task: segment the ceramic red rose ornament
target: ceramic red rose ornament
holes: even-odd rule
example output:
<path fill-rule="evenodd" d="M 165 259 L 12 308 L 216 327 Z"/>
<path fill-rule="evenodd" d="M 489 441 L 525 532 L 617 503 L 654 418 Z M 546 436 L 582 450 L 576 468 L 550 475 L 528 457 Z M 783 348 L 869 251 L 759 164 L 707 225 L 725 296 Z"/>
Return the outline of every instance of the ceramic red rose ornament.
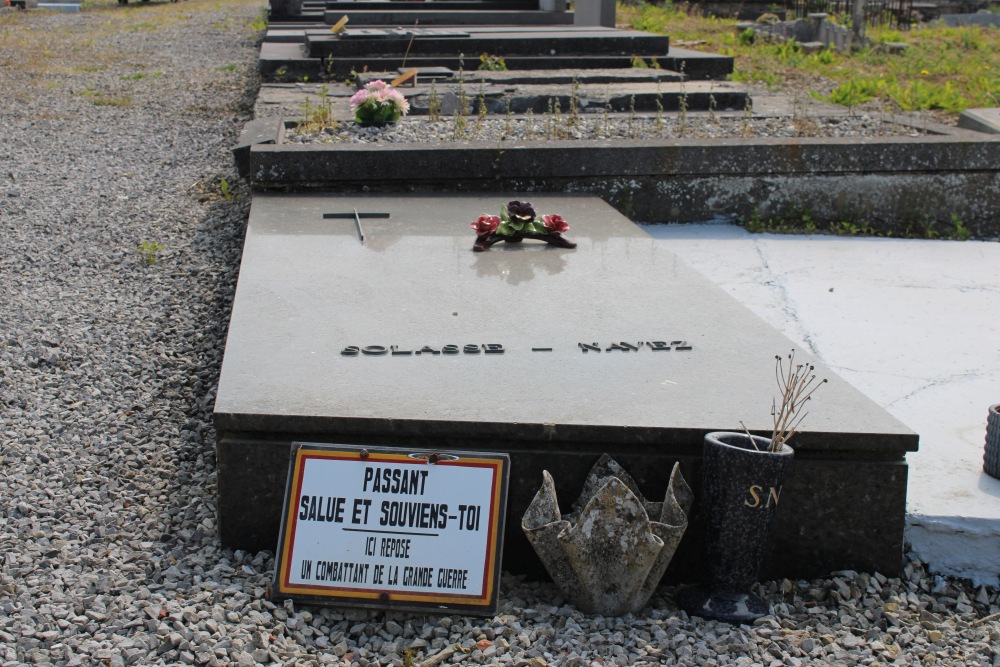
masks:
<path fill-rule="evenodd" d="M 473 250 L 477 252 L 482 252 L 499 242 L 518 243 L 526 239 L 540 240 L 554 246 L 566 248 L 575 248 L 576 244 L 564 238 L 562 234 L 569 230 L 569 223 L 558 214 L 537 215 L 534 208 L 530 202 L 514 200 L 508 203 L 501 211 L 500 216 L 482 215 L 470 225 L 477 235 Z"/>

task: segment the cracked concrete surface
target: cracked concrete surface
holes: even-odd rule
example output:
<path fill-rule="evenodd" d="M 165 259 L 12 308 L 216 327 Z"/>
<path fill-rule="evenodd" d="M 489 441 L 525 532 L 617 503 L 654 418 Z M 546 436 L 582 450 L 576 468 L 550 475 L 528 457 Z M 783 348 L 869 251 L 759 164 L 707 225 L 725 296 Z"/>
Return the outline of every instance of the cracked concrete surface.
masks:
<path fill-rule="evenodd" d="M 988 406 L 1000 402 L 1000 243 L 748 234 L 743 228 L 726 225 L 652 225 L 646 229 L 694 267 L 921 435 L 919 452 L 908 456 L 910 467 L 907 537 L 914 552 L 936 572 L 966 577 L 980 583 L 998 585 L 1000 572 L 1000 482 L 981 471 Z"/>

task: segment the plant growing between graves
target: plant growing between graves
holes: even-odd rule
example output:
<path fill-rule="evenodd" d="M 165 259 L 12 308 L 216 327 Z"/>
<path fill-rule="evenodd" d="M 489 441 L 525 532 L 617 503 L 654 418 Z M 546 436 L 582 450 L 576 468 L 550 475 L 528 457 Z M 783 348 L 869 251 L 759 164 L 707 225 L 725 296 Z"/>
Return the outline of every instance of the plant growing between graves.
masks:
<path fill-rule="evenodd" d="M 878 97 L 885 88 L 886 81 L 875 78 L 868 77 L 866 78 L 853 79 L 842 84 L 833 89 L 828 96 L 817 95 L 818 98 L 831 103 L 852 108 Z"/>
<path fill-rule="evenodd" d="M 572 126 L 578 126 L 580 122 L 580 82 L 578 77 L 574 76 L 573 81 L 573 85 L 569 103 L 570 107 L 568 112 L 567 125 Z"/>
<path fill-rule="evenodd" d="M 743 113 L 741 117 L 741 135 L 745 137 L 749 137 L 753 135 L 752 119 L 753 115 L 752 103 L 748 100 L 744 107 Z"/>
<path fill-rule="evenodd" d="M 480 63 L 477 69 L 484 71 L 505 71 L 508 69 L 506 64 L 504 58 L 500 56 L 484 53 L 479 56 Z"/>
<path fill-rule="evenodd" d="M 119 78 L 122 80 L 131 80 L 135 81 L 143 79 L 149 77 L 157 78 L 163 76 L 164 72 L 155 72 L 151 74 L 146 74 L 142 72 L 137 72 L 130 75 L 121 75 Z"/>
<path fill-rule="evenodd" d="M 461 140 L 465 138 L 467 123 L 465 116 L 456 110 L 453 117 L 453 129 L 452 140 L 455 141 Z"/>
<path fill-rule="evenodd" d="M 561 137 L 560 112 L 560 104 L 558 98 L 549 98 L 547 104 L 547 111 L 545 115 L 546 121 L 546 139 L 549 140 Z"/>
<path fill-rule="evenodd" d="M 464 77 L 464 72 L 460 70 L 459 77 L 458 100 L 458 113 L 462 116 L 469 114 L 468 99 Z"/>
<path fill-rule="evenodd" d="M 117 107 L 122 108 L 131 107 L 133 103 L 131 96 L 125 95 L 108 95 L 99 91 L 85 90 L 81 94 L 95 106 L 99 107 L 104 106 Z"/>
<path fill-rule="evenodd" d="M 793 104 L 792 123 L 798 136 L 811 136 L 816 134 L 819 126 L 815 118 L 802 112 L 802 105 L 799 97 L 797 94 L 793 99 Z"/>
<path fill-rule="evenodd" d="M 441 115 L 442 103 L 436 87 L 436 81 L 431 81 L 431 88 L 428 97 L 428 113 L 430 120 L 435 121 L 441 120 Z"/>
<path fill-rule="evenodd" d="M 268 26 L 268 11 L 266 7 L 262 7 L 259 13 L 249 24 L 250 29 L 256 32 L 262 32 L 267 30 Z"/>
<path fill-rule="evenodd" d="M 809 55 L 810 60 L 817 65 L 834 65 L 837 60 L 837 55 L 835 50 L 829 48 L 825 48 L 810 56 Z"/>
<path fill-rule="evenodd" d="M 932 219 L 927 213 L 916 215 L 893 227 L 866 220 L 860 216 L 850 215 L 822 223 L 817 221 L 815 215 L 808 205 L 790 204 L 781 214 L 765 217 L 756 209 L 748 216 L 739 218 L 739 223 L 752 233 L 801 234 L 827 234 L 850 237 L 891 237 L 928 240 L 941 238 L 962 241 L 971 239 L 971 233 L 959 216 L 952 214 L 949 220 L 950 230 L 943 233 L 939 230 L 940 221 Z"/>
<path fill-rule="evenodd" d="M 151 266 L 157 264 L 157 253 L 166 247 L 158 243 L 157 242 L 141 242 L 136 250 L 142 257 L 142 259 L 146 264 Z"/>
<path fill-rule="evenodd" d="M 324 84 L 320 86 L 318 103 L 314 104 L 311 98 L 307 96 L 302 105 L 302 119 L 299 123 L 299 127 L 302 131 L 310 133 L 318 133 L 328 128 L 336 127 L 338 123 L 334 118 L 332 102 L 329 96 L 328 86 Z"/>
<path fill-rule="evenodd" d="M 635 55 L 633 55 L 631 59 L 631 67 L 638 69 L 661 69 L 659 62 L 655 56 L 651 56 L 648 65 L 642 57 Z"/>
<path fill-rule="evenodd" d="M 951 219 L 953 230 L 950 239 L 964 241 L 969 240 L 971 236 L 971 232 L 964 224 L 960 217 L 956 214 L 952 214 Z"/>
<path fill-rule="evenodd" d="M 485 84 L 481 82 L 479 93 L 477 99 L 477 125 L 476 127 L 477 133 L 482 132 L 483 124 L 487 114 L 487 109 L 485 91 Z"/>

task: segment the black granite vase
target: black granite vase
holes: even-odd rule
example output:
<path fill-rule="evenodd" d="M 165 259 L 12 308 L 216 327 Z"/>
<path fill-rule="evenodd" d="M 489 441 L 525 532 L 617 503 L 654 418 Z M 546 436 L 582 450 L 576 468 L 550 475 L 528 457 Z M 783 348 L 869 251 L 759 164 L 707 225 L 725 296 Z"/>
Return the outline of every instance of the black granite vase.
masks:
<path fill-rule="evenodd" d="M 1000 403 L 989 407 L 987 426 L 983 469 L 990 476 L 1000 479 Z"/>
<path fill-rule="evenodd" d="M 703 452 L 701 512 L 705 527 L 705 552 L 707 577 L 703 584 L 681 591 L 678 602 L 688 614 L 735 623 L 749 622 L 769 613 L 768 605 L 749 590 L 756 581 L 767 544 L 771 523 L 780 500 L 785 477 L 793 458 L 793 450 L 787 445 L 779 452 L 768 452 L 769 439 L 740 433 L 715 432 L 705 435 Z"/>

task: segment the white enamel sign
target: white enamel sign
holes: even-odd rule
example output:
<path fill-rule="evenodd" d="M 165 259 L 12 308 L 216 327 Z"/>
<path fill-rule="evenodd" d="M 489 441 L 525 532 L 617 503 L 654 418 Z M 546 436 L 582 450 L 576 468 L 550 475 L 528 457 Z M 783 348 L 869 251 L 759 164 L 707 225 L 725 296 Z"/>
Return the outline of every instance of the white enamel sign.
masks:
<path fill-rule="evenodd" d="M 278 598 L 302 598 L 311 602 L 407 609 L 453 609 L 468 613 L 495 614 L 509 467 L 508 455 L 464 452 L 415 452 L 396 449 L 294 443 L 272 596 Z"/>

